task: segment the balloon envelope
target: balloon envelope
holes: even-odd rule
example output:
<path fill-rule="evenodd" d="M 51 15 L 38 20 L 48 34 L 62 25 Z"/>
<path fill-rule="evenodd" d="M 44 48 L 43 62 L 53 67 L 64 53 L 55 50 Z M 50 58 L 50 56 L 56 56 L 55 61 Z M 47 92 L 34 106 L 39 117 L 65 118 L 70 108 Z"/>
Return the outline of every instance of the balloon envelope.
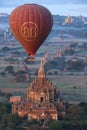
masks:
<path fill-rule="evenodd" d="M 16 38 L 24 48 L 27 52 L 30 55 L 34 55 L 44 41 L 46 39 L 50 32 L 52 28 L 53 22 L 53 18 L 49 10 L 46 8 L 40 5 L 34 4 L 26 4 L 19 6 L 13 10 L 10 16 L 9 21 L 10 26 L 11 30 Z"/>

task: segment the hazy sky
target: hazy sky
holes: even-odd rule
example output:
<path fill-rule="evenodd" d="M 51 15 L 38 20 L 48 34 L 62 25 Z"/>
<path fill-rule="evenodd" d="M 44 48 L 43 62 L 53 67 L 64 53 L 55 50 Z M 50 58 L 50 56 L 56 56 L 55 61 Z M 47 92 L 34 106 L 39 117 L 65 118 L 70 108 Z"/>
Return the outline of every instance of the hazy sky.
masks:
<path fill-rule="evenodd" d="M 81 14 L 82 15 L 87 16 L 87 0 L 0 0 L 0 12 L 10 13 L 8 14 L 10 14 L 13 9 L 18 6 L 26 3 L 34 3 L 42 5 L 46 7 L 50 10 L 52 14 L 67 15 L 75 15 L 77 16 Z"/>

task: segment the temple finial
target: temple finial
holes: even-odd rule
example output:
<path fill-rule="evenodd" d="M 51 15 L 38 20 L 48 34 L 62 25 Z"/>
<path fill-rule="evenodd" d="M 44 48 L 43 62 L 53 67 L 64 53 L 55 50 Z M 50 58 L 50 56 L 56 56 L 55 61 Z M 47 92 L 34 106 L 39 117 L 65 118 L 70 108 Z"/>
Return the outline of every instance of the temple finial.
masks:
<path fill-rule="evenodd" d="M 44 69 L 43 61 L 41 61 L 40 67 L 38 71 L 38 76 L 39 78 L 43 78 L 46 77 Z"/>

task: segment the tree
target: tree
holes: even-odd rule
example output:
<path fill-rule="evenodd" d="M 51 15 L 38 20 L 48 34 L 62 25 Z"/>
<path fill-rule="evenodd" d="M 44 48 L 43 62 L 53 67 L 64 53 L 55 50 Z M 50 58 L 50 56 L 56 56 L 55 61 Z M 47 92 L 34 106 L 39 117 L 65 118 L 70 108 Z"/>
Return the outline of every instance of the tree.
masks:
<path fill-rule="evenodd" d="M 65 51 L 65 54 L 69 55 L 73 55 L 75 53 L 74 48 L 71 47 Z"/>
<path fill-rule="evenodd" d="M 44 65 L 45 71 L 47 71 L 51 69 L 53 69 L 57 67 L 57 63 L 54 61 L 50 61 L 48 62 Z"/>
<path fill-rule="evenodd" d="M 78 104 L 80 105 L 79 106 L 83 108 L 84 112 L 84 114 L 87 120 L 87 103 L 86 102 L 82 102 Z"/>
<path fill-rule="evenodd" d="M 15 81 L 18 82 L 25 82 L 26 80 L 26 75 L 16 75 L 15 77 Z"/>
<path fill-rule="evenodd" d="M 5 72 L 9 72 L 7 73 L 12 74 L 14 73 L 14 69 L 13 66 L 8 66 L 5 68 Z"/>
<path fill-rule="evenodd" d="M 10 48 L 5 46 L 5 47 L 2 48 L 2 51 L 6 52 L 10 51 Z"/>
<path fill-rule="evenodd" d="M 6 74 L 3 70 L 0 74 L 2 77 L 5 77 Z"/>
<path fill-rule="evenodd" d="M 21 118 L 17 115 L 19 114 L 11 114 L 11 112 L 12 104 L 6 103 L 4 103 L 0 102 L 0 130 L 16 130 L 17 127 L 21 121 Z"/>
<path fill-rule="evenodd" d="M 25 82 L 27 80 L 26 77 L 26 72 L 22 70 L 21 70 L 15 73 L 15 81 L 18 82 Z"/>
<path fill-rule="evenodd" d="M 84 112 L 84 110 L 82 109 L 83 108 L 78 105 L 72 105 L 68 108 L 67 112 L 66 119 L 73 120 L 78 120 L 82 119 Z"/>
<path fill-rule="evenodd" d="M 0 103 L 0 120 L 2 120 L 3 115 L 6 114 L 7 114 L 7 107 L 2 103 Z"/>
<path fill-rule="evenodd" d="M 8 117 L 7 122 L 7 126 L 11 128 L 16 128 L 19 123 L 20 123 L 21 119 L 18 115 L 19 114 L 10 114 Z"/>
<path fill-rule="evenodd" d="M 52 130 L 62 130 L 63 126 L 62 128 L 62 122 L 58 120 L 59 121 L 50 121 L 48 125 Z"/>
<path fill-rule="evenodd" d="M 84 66 L 83 61 L 82 60 L 78 60 L 72 61 L 73 60 L 68 60 L 67 65 L 67 69 L 70 70 L 75 71 L 79 71 L 83 70 Z"/>

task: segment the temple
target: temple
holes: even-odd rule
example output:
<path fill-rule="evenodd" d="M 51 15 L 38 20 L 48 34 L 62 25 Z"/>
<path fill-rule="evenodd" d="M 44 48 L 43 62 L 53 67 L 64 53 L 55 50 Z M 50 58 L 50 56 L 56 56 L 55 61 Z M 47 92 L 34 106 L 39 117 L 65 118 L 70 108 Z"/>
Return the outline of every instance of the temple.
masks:
<path fill-rule="evenodd" d="M 59 97 L 59 92 L 56 87 L 56 86 L 51 83 L 46 77 L 46 75 L 44 69 L 43 62 L 41 62 L 40 69 L 39 67 L 38 73 L 36 77 L 31 84 L 30 84 L 28 89 L 27 92 L 26 96 L 22 97 L 19 102 L 19 100 L 18 100 L 14 102 L 13 101 L 12 113 L 19 113 L 17 114 L 21 117 L 27 116 L 28 118 L 28 120 L 30 120 L 34 119 L 39 121 L 44 120 L 49 120 L 53 119 L 54 120 L 58 120 L 58 119 L 63 117 L 66 113 L 65 110 L 65 106 L 63 100 L 62 101 Z"/>

